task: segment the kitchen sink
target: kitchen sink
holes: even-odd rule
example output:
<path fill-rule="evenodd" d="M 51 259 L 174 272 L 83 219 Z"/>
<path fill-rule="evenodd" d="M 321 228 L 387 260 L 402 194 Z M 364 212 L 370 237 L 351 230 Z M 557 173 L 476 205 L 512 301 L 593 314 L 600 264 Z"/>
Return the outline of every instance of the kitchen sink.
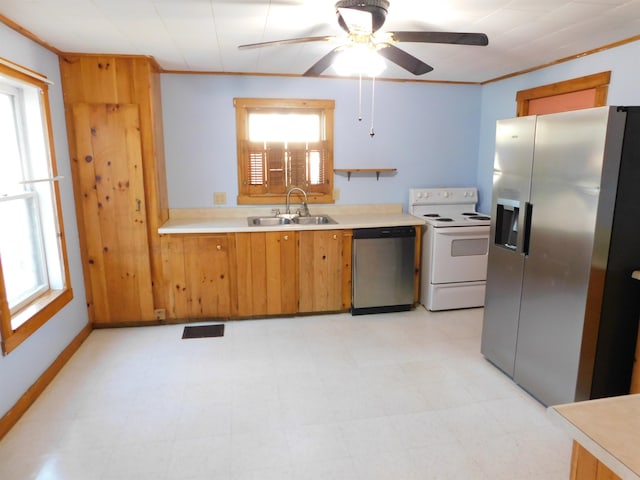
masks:
<path fill-rule="evenodd" d="M 274 226 L 295 224 L 302 225 L 311 225 L 336 224 L 337 222 L 327 215 L 313 215 L 309 216 L 255 216 L 247 217 L 249 227 L 250 226 Z"/>
<path fill-rule="evenodd" d="M 258 217 L 247 217 L 249 227 L 250 226 L 272 226 L 292 224 L 292 220 L 289 218 L 272 216 Z"/>
<path fill-rule="evenodd" d="M 303 225 L 316 224 L 333 224 L 338 223 L 330 217 L 326 215 L 312 215 L 310 216 L 300 216 L 292 218 L 292 222 Z"/>

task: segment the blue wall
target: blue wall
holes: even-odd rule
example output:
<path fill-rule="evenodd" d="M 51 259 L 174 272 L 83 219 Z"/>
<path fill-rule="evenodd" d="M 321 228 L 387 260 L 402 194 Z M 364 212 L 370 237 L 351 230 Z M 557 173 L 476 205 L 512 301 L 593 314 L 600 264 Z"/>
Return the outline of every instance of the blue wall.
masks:
<path fill-rule="evenodd" d="M 213 208 L 213 192 L 227 192 L 227 207 L 236 206 L 237 186 L 234 97 L 335 98 L 335 168 L 395 167 L 398 173 L 377 182 L 374 176 L 352 178 L 349 183 L 344 175 L 335 175 L 335 187 L 341 190 L 338 204 L 403 203 L 406 209 L 408 189 L 413 187 L 477 185 L 480 192 L 479 211 L 490 211 L 495 127 L 495 120 L 516 116 L 515 94 L 519 90 L 609 70 L 613 71 L 608 98 L 608 104 L 640 104 L 640 91 L 636 80 L 640 74 L 640 41 L 501 81 L 482 85 L 430 84 L 410 82 L 377 82 L 374 115 L 376 135 L 372 140 L 369 135 L 370 121 L 371 81 L 363 81 L 363 122 L 357 122 L 358 81 L 347 79 L 309 79 L 305 78 L 162 74 L 162 94 L 170 208 Z"/>
<path fill-rule="evenodd" d="M 74 299 L 48 322 L 8 355 L 0 358 L 0 416 L 4 415 L 51 364 L 88 322 L 88 318 L 82 272 L 67 142 L 64 110 L 58 60 L 57 56 L 0 23 L 0 56 L 11 61 L 47 76 L 54 84 L 49 89 L 55 149 L 58 171 L 64 178 L 60 183 L 62 208 L 72 286 L 74 291 Z"/>
<path fill-rule="evenodd" d="M 607 100 L 608 105 L 640 105 L 640 85 L 637 81 L 640 77 L 640 42 L 635 42 L 536 71 L 501 81 L 484 85 L 482 89 L 481 118 L 479 125 L 480 138 L 477 169 L 477 183 L 482 193 L 480 211 L 490 211 L 496 120 L 514 117 L 516 113 L 516 104 L 515 99 L 517 91 L 606 71 L 612 71 Z"/>
<path fill-rule="evenodd" d="M 370 138 L 371 112 L 371 80 L 363 80 L 363 121 L 358 123 L 358 81 L 349 79 L 319 79 L 280 77 L 163 74 L 162 79 L 162 98 L 169 198 L 170 208 L 213 208 L 213 192 L 227 192 L 227 207 L 236 206 L 237 190 L 237 169 L 234 97 L 309 98 L 335 99 L 334 168 L 398 168 L 397 174 L 376 180 L 376 176 L 354 177 L 348 182 L 345 175 L 335 175 L 335 187 L 341 190 L 338 204 L 402 203 L 406 206 L 409 188 L 431 186 L 467 186 L 476 184 L 481 90 L 480 85 L 428 84 L 412 82 L 375 82 L 374 137 Z"/>

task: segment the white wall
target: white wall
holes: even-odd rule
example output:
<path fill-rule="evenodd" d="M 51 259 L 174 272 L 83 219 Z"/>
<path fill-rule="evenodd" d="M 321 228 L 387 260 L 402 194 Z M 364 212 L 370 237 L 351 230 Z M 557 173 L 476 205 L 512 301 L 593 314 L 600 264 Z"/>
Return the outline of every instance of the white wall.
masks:
<path fill-rule="evenodd" d="M 0 56 L 11 61 L 45 75 L 55 83 L 49 89 L 55 150 L 59 174 L 65 177 L 60 183 L 62 207 L 72 286 L 74 291 L 74 299 L 52 319 L 7 356 L 0 358 L 0 417 L 4 415 L 51 364 L 88 322 L 85 294 L 82 273 L 71 177 L 59 67 L 57 56 L 0 23 Z"/>
<path fill-rule="evenodd" d="M 607 101 L 608 105 L 640 105 L 640 85 L 637 81 L 640 77 L 640 42 L 635 42 L 536 71 L 501 81 L 484 85 L 482 89 L 481 120 L 479 125 L 480 135 L 478 162 L 478 186 L 482 192 L 491 192 L 495 137 L 495 120 L 516 116 L 516 103 L 515 99 L 517 91 L 610 70 L 612 72 Z M 490 193 L 481 198 L 480 211 L 490 211 Z"/>
<path fill-rule="evenodd" d="M 412 82 L 375 82 L 374 137 L 369 136 L 371 117 L 371 80 L 363 80 L 363 121 L 358 123 L 358 80 L 344 79 L 163 74 L 161 78 L 163 114 L 169 198 L 170 208 L 200 208 L 213 207 L 213 192 L 227 192 L 227 207 L 237 206 L 237 169 L 234 97 L 312 98 L 335 99 L 334 168 L 360 168 L 381 167 L 398 168 L 398 174 L 378 180 L 374 176 L 354 177 L 348 182 L 345 175 L 335 174 L 335 187 L 341 190 L 338 204 L 403 203 L 406 207 L 409 188 L 431 186 L 464 186 L 476 184 L 481 87 L 477 85 L 428 84 Z"/>

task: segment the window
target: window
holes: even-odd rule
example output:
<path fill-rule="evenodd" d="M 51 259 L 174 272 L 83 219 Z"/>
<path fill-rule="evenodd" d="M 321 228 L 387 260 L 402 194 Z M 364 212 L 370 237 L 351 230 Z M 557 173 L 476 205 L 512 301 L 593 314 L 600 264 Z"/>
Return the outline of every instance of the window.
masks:
<path fill-rule="evenodd" d="M 0 226 L 0 329 L 4 354 L 8 353 L 50 318 L 73 297 L 70 287 L 62 226 L 56 168 L 51 145 L 47 83 L 21 69 L 15 69 L 2 63 L 0 67 Z"/>
<path fill-rule="evenodd" d="M 284 203 L 287 190 L 294 186 L 302 188 L 307 192 L 310 203 L 333 203 L 333 122 L 334 100 L 253 99 L 235 99 L 238 161 L 239 204 L 253 204 Z"/>
<path fill-rule="evenodd" d="M 611 74 L 610 70 L 600 73 L 537 87 L 516 92 L 517 116 L 552 113 L 594 107 L 605 106 Z"/>

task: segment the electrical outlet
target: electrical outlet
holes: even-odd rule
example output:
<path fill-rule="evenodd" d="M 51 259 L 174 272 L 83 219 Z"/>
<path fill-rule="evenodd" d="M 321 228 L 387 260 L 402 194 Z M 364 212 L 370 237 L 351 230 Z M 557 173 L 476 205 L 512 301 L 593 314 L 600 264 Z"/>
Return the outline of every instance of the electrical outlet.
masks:
<path fill-rule="evenodd" d="M 155 320 L 166 320 L 166 310 L 164 309 L 155 309 L 154 312 L 154 316 Z"/>
<path fill-rule="evenodd" d="M 340 198 L 340 189 L 336 188 L 333 191 L 333 195 L 334 201 L 338 201 Z"/>
<path fill-rule="evenodd" d="M 214 192 L 214 204 L 217 205 L 222 205 L 226 204 L 226 192 Z"/>

